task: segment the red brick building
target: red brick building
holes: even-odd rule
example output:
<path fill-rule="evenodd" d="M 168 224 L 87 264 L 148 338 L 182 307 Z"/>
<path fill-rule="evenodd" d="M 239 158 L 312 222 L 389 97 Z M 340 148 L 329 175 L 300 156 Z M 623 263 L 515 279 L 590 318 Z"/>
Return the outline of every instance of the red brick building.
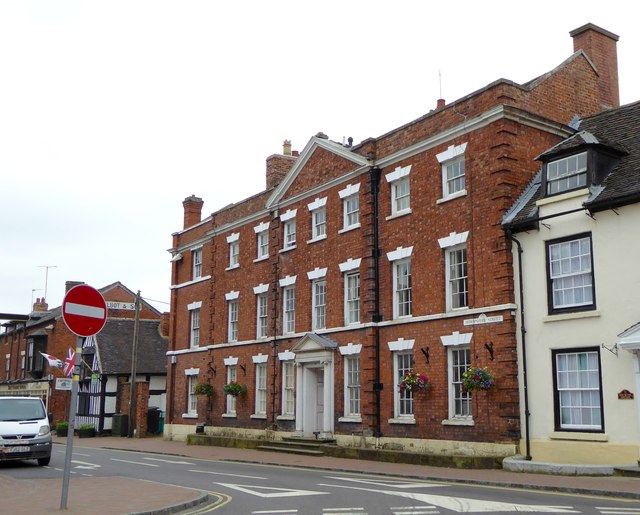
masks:
<path fill-rule="evenodd" d="M 590 24 L 573 31 L 574 54 L 550 72 L 523 85 L 501 79 L 448 105 L 439 99 L 435 111 L 379 137 L 348 145 L 333 142 L 320 132 L 297 155 L 286 140 L 284 152 L 267 158 L 266 190 L 201 219 L 202 200 L 194 195 L 184 200 L 184 228 L 173 235 L 167 436 L 181 439 L 198 423 L 206 423 L 210 432 L 251 435 L 288 434 L 334 438 L 346 446 L 363 436 L 380 445 L 421 452 L 507 455 L 516 452 L 520 434 L 511 246 L 500 223 L 503 216 L 538 170 L 534 157 L 572 133 L 568 124 L 575 115 L 585 116 L 618 104 L 616 36 Z M 488 367 L 496 380 L 489 390 L 465 391 L 461 375 L 471 367 Z M 401 377 L 411 371 L 429 376 L 428 391 L 400 390 Z M 226 395 L 222 387 L 233 380 L 247 389 L 238 396 Z M 207 398 L 192 393 L 197 383 L 212 384 L 215 393 Z"/>

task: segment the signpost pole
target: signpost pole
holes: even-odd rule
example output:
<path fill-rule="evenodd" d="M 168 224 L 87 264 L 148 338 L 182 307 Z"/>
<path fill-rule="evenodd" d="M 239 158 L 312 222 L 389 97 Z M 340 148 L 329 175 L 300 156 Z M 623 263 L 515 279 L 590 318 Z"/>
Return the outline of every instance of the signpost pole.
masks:
<path fill-rule="evenodd" d="M 78 336 L 76 340 L 76 346 L 70 404 L 69 415 L 69 423 L 66 448 L 62 490 L 60 509 L 64 511 L 67 507 L 67 503 L 72 453 L 76 411 L 79 380 L 79 371 L 82 348 L 83 337 Z"/>

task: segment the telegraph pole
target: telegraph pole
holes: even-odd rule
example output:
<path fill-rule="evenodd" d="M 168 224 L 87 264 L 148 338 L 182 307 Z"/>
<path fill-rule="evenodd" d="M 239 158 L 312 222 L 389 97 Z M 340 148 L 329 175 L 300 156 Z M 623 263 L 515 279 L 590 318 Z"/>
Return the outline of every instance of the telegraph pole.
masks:
<path fill-rule="evenodd" d="M 135 302 L 135 314 L 133 338 L 132 348 L 131 365 L 130 391 L 129 406 L 129 429 L 128 436 L 131 437 L 134 435 L 135 401 L 135 390 L 137 359 L 138 340 L 139 330 L 139 322 L 141 306 L 141 297 L 140 292 L 138 289 Z"/>

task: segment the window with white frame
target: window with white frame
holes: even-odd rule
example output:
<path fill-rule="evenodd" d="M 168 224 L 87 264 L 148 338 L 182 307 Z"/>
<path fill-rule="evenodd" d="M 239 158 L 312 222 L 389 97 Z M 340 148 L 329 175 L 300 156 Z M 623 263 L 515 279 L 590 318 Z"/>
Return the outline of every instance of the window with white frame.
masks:
<path fill-rule="evenodd" d="M 313 202 L 307 205 L 311 215 L 312 233 L 312 239 L 309 241 L 314 241 L 326 238 L 326 207 L 327 197 L 317 199 Z"/>
<path fill-rule="evenodd" d="M 259 362 L 255 364 L 255 415 L 264 416 L 266 415 L 267 401 L 267 366 L 266 362 Z"/>
<path fill-rule="evenodd" d="M 411 212 L 410 205 L 410 177 L 411 165 L 403 167 L 397 167 L 394 172 L 388 173 L 385 177 L 390 186 L 391 194 L 391 217 L 404 214 Z"/>
<path fill-rule="evenodd" d="M 269 235 L 268 231 L 264 231 L 257 234 L 257 259 L 263 259 L 268 257 L 269 253 Z"/>
<path fill-rule="evenodd" d="M 282 328 L 283 334 L 293 334 L 295 331 L 295 288 L 296 276 L 287 276 L 279 280 L 279 284 L 282 289 L 282 312 L 283 326 Z"/>
<path fill-rule="evenodd" d="M 326 279 L 318 279 L 312 282 L 312 329 L 315 330 L 326 328 Z"/>
<path fill-rule="evenodd" d="M 399 418 L 408 417 L 413 418 L 414 414 L 413 405 L 413 392 L 406 390 L 400 391 L 397 386 L 405 375 L 413 370 L 414 363 L 412 351 L 404 351 L 394 353 L 394 372 L 395 398 L 395 410 L 394 417 Z"/>
<path fill-rule="evenodd" d="M 466 244 L 469 234 L 469 230 L 461 233 L 452 232 L 447 236 L 438 240 L 440 248 L 444 250 L 445 254 L 445 277 L 446 307 L 447 311 L 465 308 L 469 307 L 468 294 L 468 279 L 467 256 L 467 248 Z"/>
<path fill-rule="evenodd" d="M 268 298 L 267 293 L 260 293 L 256 295 L 257 324 L 257 330 L 256 337 L 259 339 L 266 338 L 268 335 Z"/>
<path fill-rule="evenodd" d="M 393 355 L 394 393 L 394 419 L 389 421 L 393 423 L 415 423 L 413 411 L 413 393 L 406 390 L 400 391 L 398 386 L 405 375 L 409 372 L 413 371 L 414 364 L 413 351 L 415 340 L 401 338 L 396 341 L 388 342 L 388 346 Z"/>
<path fill-rule="evenodd" d="M 582 431 L 594 431 L 601 432 L 604 428 L 600 371 L 600 356 L 597 348 L 588 348 L 586 349 L 556 350 L 552 351 L 554 360 L 555 416 L 557 430 Z"/>
<path fill-rule="evenodd" d="M 446 151 L 440 153 L 436 156 L 442 168 L 442 200 L 447 200 L 451 198 L 455 198 L 466 194 L 465 179 L 465 158 L 464 153 L 468 143 L 464 143 L 460 145 L 450 145 Z"/>
<path fill-rule="evenodd" d="M 228 342 L 238 342 L 238 299 L 228 300 Z"/>
<path fill-rule="evenodd" d="M 195 302 L 188 305 L 188 309 L 190 314 L 190 335 L 189 340 L 191 348 L 195 348 L 199 346 L 200 336 L 200 318 L 201 302 Z"/>
<path fill-rule="evenodd" d="M 411 267 L 411 259 L 405 259 L 394 263 L 394 296 L 395 318 L 411 316 L 412 312 L 412 290 Z"/>
<path fill-rule="evenodd" d="M 566 157 L 550 162 L 546 166 L 546 189 L 547 195 L 553 195 L 577 189 L 586 187 L 587 181 L 587 151 L 579 154 Z"/>
<path fill-rule="evenodd" d="M 360 271 L 345 273 L 345 319 L 346 325 L 352 324 L 356 324 L 360 322 Z"/>
<path fill-rule="evenodd" d="M 360 183 L 348 185 L 345 189 L 339 191 L 339 195 L 342 201 L 343 209 L 343 229 L 340 231 L 344 231 L 356 228 L 360 226 L 359 213 L 359 191 Z"/>
<path fill-rule="evenodd" d="M 238 358 L 226 358 L 225 362 L 227 374 L 227 384 L 234 382 L 237 382 L 237 364 Z M 226 395 L 226 415 L 236 416 L 236 397 L 232 395 Z"/>
<path fill-rule="evenodd" d="M 360 363 L 360 354 L 350 356 L 346 356 L 344 364 L 345 368 L 345 417 L 361 417 L 361 408 Z"/>
<path fill-rule="evenodd" d="M 447 305 L 449 310 L 453 310 L 468 307 L 468 286 L 467 263 L 467 253 L 466 244 L 447 249 L 446 256 Z"/>
<path fill-rule="evenodd" d="M 283 225 L 283 250 L 291 249 L 296 247 L 296 216 L 297 210 L 289 210 L 280 216 L 281 221 Z"/>
<path fill-rule="evenodd" d="M 411 258 L 413 247 L 403 248 L 400 247 L 394 251 L 387 253 L 388 260 L 392 262 L 393 268 L 393 315 L 394 319 L 412 316 L 412 281 Z"/>
<path fill-rule="evenodd" d="M 283 387 L 282 406 L 282 416 L 293 416 L 295 412 L 295 370 L 294 365 L 295 363 L 292 359 L 287 361 L 282 361 L 282 378 L 283 382 L 282 389 Z"/>
<path fill-rule="evenodd" d="M 593 273 L 591 236 L 587 234 L 547 243 L 549 306 L 550 313 L 568 311 L 577 311 L 595 308 L 594 278 Z"/>
<path fill-rule="evenodd" d="M 194 280 L 202 277 L 202 248 L 192 250 L 192 279 Z"/>
<path fill-rule="evenodd" d="M 183 416 L 187 418 L 197 417 L 197 404 L 198 396 L 193 392 L 198 381 L 198 377 L 199 369 L 185 369 L 186 380 L 186 412 Z"/>
<path fill-rule="evenodd" d="M 470 418 L 472 415 L 471 392 L 465 391 L 462 386 L 462 376 L 469 368 L 471 364 L 471 354 L 469 345 L 457 345 L 448 347 L 449 385 L 449 419 Z"/>
<path fill-rule="evenodd" d="M 256 260 L 260 260 L 268 258 L 269 252 L 269 222 L 264 222 L 254 227 L 254 231 L 256 235 Z"/>
<path fill-rule="evenodd" d="M 229 246 L 229 264 L 228 268 L 236 268 L 240 266 L 239 259 L 239 251 L 240 253 L 239 244 L 239 233 L 234 233 L 227 237 L 227 241 Z"/>

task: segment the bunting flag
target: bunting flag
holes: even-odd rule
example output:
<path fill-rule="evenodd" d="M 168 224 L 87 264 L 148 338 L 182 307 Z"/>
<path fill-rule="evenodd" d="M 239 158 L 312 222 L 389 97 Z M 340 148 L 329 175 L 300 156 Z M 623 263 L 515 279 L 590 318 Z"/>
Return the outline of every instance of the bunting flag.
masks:
<path fill-rule="evenodd" d="M 50 367 L 55 367 L 62 368 L 63 366 L 63 362 L 59 359 L 51 355 L 41 352 L 40 353 L 47 361 Z"/>
<path fill-rule="evenodd" d="M 73 373 L 75 362 L 76 353 L 71 349 L 69 349 L 67 356 L 64 362 L 63 375 L 67 377 L 71 377 Z"/>

